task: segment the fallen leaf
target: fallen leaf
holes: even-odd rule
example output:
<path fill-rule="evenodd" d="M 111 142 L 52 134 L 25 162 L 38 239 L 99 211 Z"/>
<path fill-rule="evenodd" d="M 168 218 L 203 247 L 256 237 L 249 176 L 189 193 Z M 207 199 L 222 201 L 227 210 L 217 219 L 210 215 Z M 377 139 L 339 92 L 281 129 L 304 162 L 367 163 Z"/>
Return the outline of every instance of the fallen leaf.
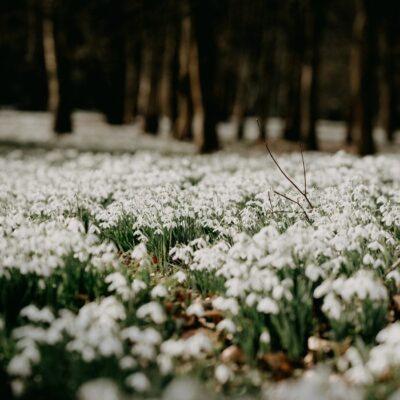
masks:
<path fill-rule="evenodd" d="M 393 308 L 396 313 L 399 313 L 400 311 L 400 294 L 397 294 L 393 296 L 392 299 Z"/>
<path fill-rule="evenodd" d="M 343 354 L 347 351 L 350 346 L 350 342 L 349 339 L 345 339 L 345 340 L 341 342 L 337 342 L 328 340 L 314 336 L 310 336 L 308 339 L 308 349 L 313 352 L 319 352 L 326 353 L 333 352 Z"/>
<path fill-rule="evenodd" d="M 241 364 L 245 362 L 245 357 L 242 351 L 239 347 L 235 345 L 232 345 L 223 350 L 220 357 L 222 362 L 227 363 L 232 363 L 230 362 Z"/>
<path fill-rule="evenodd" d="M 285 353 L 281 352 L 276 352 L 274 353 L 267 353 L 261 356 L 261 360 L 269 370 L 279 377 L 287 377 L 293 374 L 293 367 L 290 361 Z"/>
<path fill-rule="evenodd" d="M 211 321 L 216 324 L 222 320 L 224 319 L 224 317 L 221 311 L 215 310 L 206 310 L 203 316 L 206 320 Z"/>
<path fill-rule="evenodd" d="M 184 332 L 183 333 L 181 337 L 185 339 L 197 334 L 201 333 L 206 335 L 212 342 L 215 346 L 218 342 L 218 333 L 212 330 L 206 328 L 200 327 L 201 328 L 194 329 L 190 329 Z"/>

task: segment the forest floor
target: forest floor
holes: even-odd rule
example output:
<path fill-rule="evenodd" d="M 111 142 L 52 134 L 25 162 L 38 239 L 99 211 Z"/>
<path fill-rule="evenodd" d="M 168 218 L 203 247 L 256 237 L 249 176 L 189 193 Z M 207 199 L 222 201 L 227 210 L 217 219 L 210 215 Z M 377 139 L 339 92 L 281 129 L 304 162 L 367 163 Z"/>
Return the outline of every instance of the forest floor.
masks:
<path fill-rule="evenodd" d="M 208 155 L 163 155 L 150 151 L 120 154 L 83 152 L 58 149 L 38 152 L 10 151 L 0 155 L 0 399 L 13 395 L 25 399 L 134 400 L 142 398 L 172 400 L 260 399 L 265 400 L 394 400 L 400 397 L 400 156 L 391 154 L 360 158 L 341 152 L 333 154 L 305 153 L 305 170 L 299 154 L 278 155 L 280 165 L 297 186 L 285 178 L 265 152 L 249 157 L 231 153 Z"/>
<path fill-rule="evenodd" d="M 113 153 L 129 152 L 133 153 L 139 150 L 157 151 L 166 154 L 194 154 L 197 150 L 192 143 L 179 141 L 171 139 L 166 132 L 167 122 L 161 123 L 161 133 L 156 136 L 141 133 L 137 124 L 133 124 L 121 126 L 112 126 L 105 123 L 103 118 L 100 114 L 93 112 L 75 112 L 73 117 L 74 125 L 74 134 L 57 137 L 51 132 L 51 116 L 44 112 L 26 112 L 10 110 L 0 110 L 0 147 L 41 148 L 51 149 L 56 148 L 72 148 L 82 151 L 107 151 Z M 246 155 L 255 155 L 265 153 L 265 146 L 257 141 L 258 128 L 255 118 L 248 118 L 245 124 L 245 136 L 243 141 L 238 143 L 235 139 L 236 125 L 234 121 L 220 124 L 218 130 L 223 150 L 227 152 L 234 152 Z M 341 149 L 352 151 L 351 147 L 344 145 L 345 131 L 345 126 L 342 122 L 326 121 L 319 121 L 318 126 L 321 151 L 335 152 Z M 281 121 L 272 117 L 268 123 L 269 141 L 273 151 L 284 152 L 298 151 L 298 145 L 280 140 L 282 128 Z M 387 144 L 384 137 L 384 132 L 378 128 L 375 132 L 375 138 L 379 153 L 386 153 L 400 152 L 400 131 L 394 144 Z"/>

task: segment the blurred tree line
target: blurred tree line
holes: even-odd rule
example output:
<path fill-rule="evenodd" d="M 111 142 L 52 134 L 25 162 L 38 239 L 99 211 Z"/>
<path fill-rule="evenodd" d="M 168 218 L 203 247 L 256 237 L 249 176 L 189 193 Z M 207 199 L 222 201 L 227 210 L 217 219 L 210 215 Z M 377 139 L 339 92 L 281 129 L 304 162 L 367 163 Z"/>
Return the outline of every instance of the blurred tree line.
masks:
<path fill-rule="evenodd" d="M 244 120 L 246 116 L 257 116 L 261 123 L 260 141 L 267 138 L 266 122 L 272 115 L 284 120 L 284 138 L 293 141 L 303 141 L 309 149 L 318 149 L 317 119 L 345 120 L 347 124 L 347 142 L 352 143 L 361 155 L 375 152 L 372 130 L 378 122 L 385 129 L 388 142 L 392 141 L 399 124 L 399 108 L 397 96 L 400 72 L 400 2 L 388 0 L 86 0 L 0 0 L 0 104 L 28 110 L 50 110 L 54 115 L 54 130 L 58 135 L 73 131 L 71 113 L 74 108 L 101 110 L 110 124 L 126 124 L 138 119 L 144 132 L 158 133 L 160 120 L 168 121 L 171 134 L 180 140 L 193 140 L 202 152 L 217 150 L 219 145 L 215 127 L 218 122 L 233 118 L 238 122 L 237 139 L 243 138 Z"/>

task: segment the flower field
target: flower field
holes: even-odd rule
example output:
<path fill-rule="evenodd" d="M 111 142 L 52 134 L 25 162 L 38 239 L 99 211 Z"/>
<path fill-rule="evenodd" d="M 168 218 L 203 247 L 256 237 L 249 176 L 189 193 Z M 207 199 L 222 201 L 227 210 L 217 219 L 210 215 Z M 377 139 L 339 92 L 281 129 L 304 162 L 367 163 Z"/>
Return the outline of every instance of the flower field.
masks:
<path fill-rule="evenodd" d="M 197 398 L 312 399 L 400 399 L 400 157 L 388 155 L 360 159 L 341 152 L 334 155 L 305 154 L 306 175 L 299 154 L 278 156 L 279 165 L 301 190 L 297 190 L 267 155 L 250 158 L 227 154 L 178 157 L 149 154 L 121 155 L 82 153 L 67 150 L 28 154 L 13 152 L 0 157 L 0 384 L 4 393 L 23 399 L 75 399 L 89 400 L 146 398 L 181 399 Z M 197 390 L 207 397 L 189 397 L 189 392 Z"/>

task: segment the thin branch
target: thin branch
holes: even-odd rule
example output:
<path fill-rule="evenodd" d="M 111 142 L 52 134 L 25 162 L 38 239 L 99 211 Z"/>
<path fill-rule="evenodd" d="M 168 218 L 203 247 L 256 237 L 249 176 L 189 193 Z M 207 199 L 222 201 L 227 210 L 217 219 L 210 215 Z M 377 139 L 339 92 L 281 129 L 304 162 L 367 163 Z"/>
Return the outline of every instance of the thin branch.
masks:
<path fill-rule="evenodd" d="M 278 195 L 299 206 L 301 206 L 299 202 L 291 198 L 286 195 L 274 190 L 274 193 Z"/>
<path fill-rule="evenodd" d="M 274 163 L 282 174 L 292 185 L 305 199 L 310 207 L 310 208 L 314 208 L 312 204 L 307 195 L 306 190 L 303 192 L 298 186 L 285 172 L 281 167 L 275 158 L 270 149 L 267 142 L 265 142 L 265 145 L 268 152 L 270 156 Z M 305 177 L 306 173 L 303 155 L 302 151 L 301 151 L 303 162 L 303 169 L 304 175 Z M 262 129 L 259 121 L 257 118 L 257 122 L 260 130 Z M 306 185 L 306 179 L 305 181 L 305 187 Z"/>
<path fill-rule="evenodd" d="M 307 220 L 308 223 L 312 224 L 312 222 L 306 211 L 299 201 L 293 199 L 279 192 L 274 190 L 274 193 L 280 196 L 297 205 L 302 211 Z"/>
<path fill-rule="evenodd" d="M 304 159 L 302 147 L 301 143 L 299 144 L 300 148 L 301 155 L 303 168 L 304 184 L 304 195 L 307 196 L 307 186 L 306 171 Z"/>

